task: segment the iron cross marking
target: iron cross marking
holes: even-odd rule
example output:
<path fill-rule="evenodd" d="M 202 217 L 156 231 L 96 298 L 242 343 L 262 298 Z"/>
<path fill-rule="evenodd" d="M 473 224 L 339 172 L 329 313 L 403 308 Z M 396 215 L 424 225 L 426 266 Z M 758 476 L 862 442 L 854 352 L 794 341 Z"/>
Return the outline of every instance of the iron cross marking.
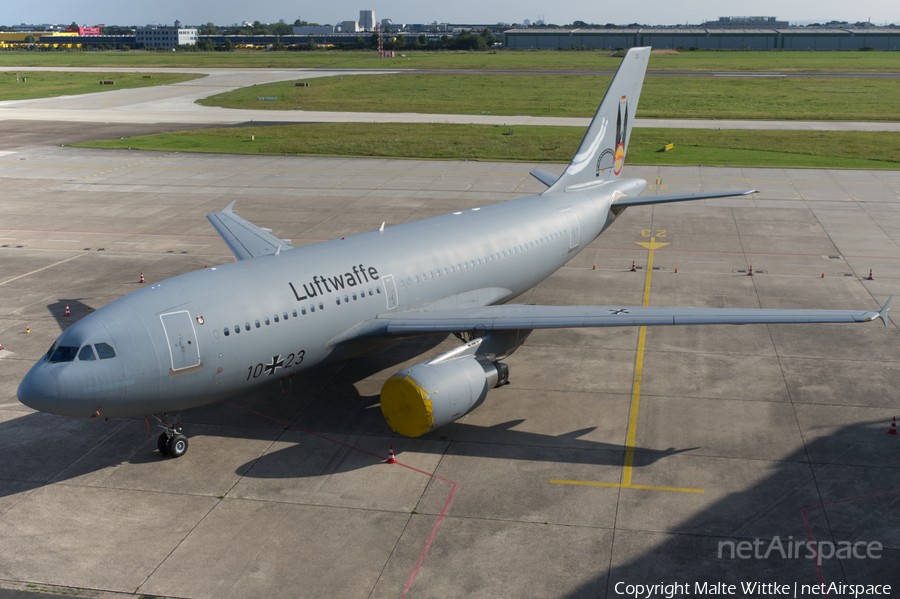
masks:
<path fill-rule="evenodd" d="M 279 368 L 283 368 L 284 363 L 280 354 L 277 356 L 273 356 L 272 363 L 265 366 L 265 369 L 267 376 L 274 374 L 275 370 Z"/>
<path fill-rule="evenodd" d="M 620 309 L 611 309 L 607 311 L 611 314 L 617 315 L 622 314 L 628 314 L 631 312 L 627 309 L 623 308 L 618 308 Z"/>

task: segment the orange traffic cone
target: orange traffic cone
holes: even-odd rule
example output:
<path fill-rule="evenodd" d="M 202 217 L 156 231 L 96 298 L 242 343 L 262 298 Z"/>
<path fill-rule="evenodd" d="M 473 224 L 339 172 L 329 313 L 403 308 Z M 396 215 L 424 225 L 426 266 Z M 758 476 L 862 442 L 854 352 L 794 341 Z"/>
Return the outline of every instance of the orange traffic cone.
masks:
<path fill-rule="evenodd" d="M 869 272 L 868 280 L 874 280 L 872 269 L 870 269 L 870 274 Z"/>
<path fill-rule="evenodd" d="M 676 267 L 674 270 L 674 271 L 677 275 L 678 270 Z"/>
<path fill-rule="evenodd" d="M 825 276 L 823 272 L 821 275 L 821 278 L 825 278 Z"/>
<path fill-rule="evenodd" d="M 67 303 L 65 307 L 65 311 L 64 315 L 67 317 L 71 316 L 70 315 L 70 309 L 68 304 Z"/>
<path fill-rule="evenodd" d="M 596 270 L 596 266 L 594 265 L 592 268 L 592 270 Z"/>
<path fill-rule="evenodd" d="M 389 452 L 389 456 L 385 463 L 389 464 L 393 464 L 397 463 L 393 450 L 392 446 L 391 444 Z"/>
<path fill-rule="evenodd" d="M 753 270 L 752 265 L 750 265 L 749 270 L 748 276 L 753 276 Z"/>
<path fill-rule="evenodd" d="M 145 283 L 145 281 L 144 277 L 143 272 L 141 272 L 140 277 L 140 283 Z"/>
<path fill-rule="evenodd" d="M 633 263 L 632 267 L 631 272 L 636 272 L 636 268 L 634 260 Z"/>
<path fill-rule="evenodd" d="M 892 418 L 892 423 L 888 431 L 888 434 L 893 435 L 897 435 L 896 421 L 896 417 Z"/>

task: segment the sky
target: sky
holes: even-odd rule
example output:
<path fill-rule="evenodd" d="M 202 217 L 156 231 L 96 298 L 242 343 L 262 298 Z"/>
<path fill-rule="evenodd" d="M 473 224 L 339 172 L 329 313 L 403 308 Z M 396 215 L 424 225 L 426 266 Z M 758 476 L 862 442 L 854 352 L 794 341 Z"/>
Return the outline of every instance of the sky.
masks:
<path fill-rule="evenodd" d="M 526 19 L 563 25 L 577 20 L 601 24 L 609 23 L 626 24 L 635 22 L 653 25 L 695 24 L 725 16 L 771 16 L 794 23 L 824 22 L 835 20 L 854 22 L 871 20 L 874 24 L 893 23 L 900 25 L 900 3 L 895 0 L 761 0 L 723 5 L 720 0 L 689 0 L 685 3 L 666 0 L 643 0 L 639 2 L 589 2 L 585 0 L 540 1 L 534 0 L 499 0 L 488 2 L 473 0 L 433 3 L 416 0 L 395 0 L 385 3 L 374 0 L 333 0 L 329 2 L 307 4 L 289 0 L 264 0 L 258 3 L 236 0 L 159 0 L 152 2 L 131 2 L 119 0 L 96 0 L 86 3 L 63 0 L 42 0 L 38 2 L 7 2 L 0 12 L 0 24 L 11 25 L 22 23 L 65 23 L 123 25 L 171 24 L 177 19 L 185 25 L 212 23 L 224 25 L 245 21 L 278 22 L 280 18 L 290 23 L 299 18 L 310 22 L 336 24 L 344 20 L 358 20 L 360 9 L 374 10 L 376 19 L 390 18 L 396 23 L 429 23 L 433 22 L 476 23 L 521 22 Z"/>

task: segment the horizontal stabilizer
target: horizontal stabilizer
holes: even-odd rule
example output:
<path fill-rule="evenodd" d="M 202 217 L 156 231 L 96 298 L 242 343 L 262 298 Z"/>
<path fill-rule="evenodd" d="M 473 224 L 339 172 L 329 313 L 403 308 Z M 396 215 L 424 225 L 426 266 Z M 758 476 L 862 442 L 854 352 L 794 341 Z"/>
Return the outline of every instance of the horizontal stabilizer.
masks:
<path fill-rule="evenodd" d="M 537 179 L 542 183 L 549 187 L 553 185 L 559 178 L 559 176 L 542 169 L 538 169 L 528 173 Z"/>
<path fill-rule="evenodd" d="M 221 211 L 207 215 L 207 218 L 234 254 L 240 260 L 245 260 L 261 256 L 277 254 L 282 250 L 292 249 L 291 244 L 271 234 L 272 230 L 267 228 L 259 227 L 236 215 L 233 211 L 234 201 Z"/>
<path fill-rule="evenodd" d="M 610 208 L 625 208 L 631 206 L 661 204 L 665 203 L 707 199 L 749 195 L 755 193 L 759 193 L 755 190 L 742 190 L 738 191 L 728 191 L 690 194 L 682 194 L 655 196 L 643 196 L 631 198 L 622 198 L 614 202 Z"/>

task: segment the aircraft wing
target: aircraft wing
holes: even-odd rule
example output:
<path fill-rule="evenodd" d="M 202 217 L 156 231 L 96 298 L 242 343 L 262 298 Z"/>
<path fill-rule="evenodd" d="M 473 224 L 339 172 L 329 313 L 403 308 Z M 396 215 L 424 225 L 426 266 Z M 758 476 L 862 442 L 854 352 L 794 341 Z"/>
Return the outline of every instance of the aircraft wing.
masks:
<path fill-rule="evenodd" d="M 858 323 L 881 319 L 885 324 L 890 301 L 890 297 L 880 311 L 848 310 L 759 309 L 634 307 L 620 306 L 552 306 L 516 304 L 433 311 L 410 311 L 382 314 L 343 333 L 329 343 L 330 347 L 364 338 L 381 337 L 399 337 L 445 333 L 501 331 L 505 330 L 629 326 L 729 324 L 808 323 Z"/>
<path fill-rule="evenodd" d="M 617 200 L 610 205 L 611 209 L 624 208 L 631 206 L 658 204 L 673 202 L 718 198 L 746 195 L 758 192 L 755 190 L 742 190 L 738 191 L 731 191 L 713 192 L 689 194 L 682 194 L 655 196 L 642 196 L 631 198 L 624 198 Z"/>
<path fill-rule="evenodd" d="M 245 260 L 261 256 L 274 254 L 282 250 L 293 249 L 289 243 L 272 235 L 272 230 L 254 225 L 248 221 L 236 215 L 233 210 L 236 201 L 231 203 L 221 211 L 207 215 L 207 218 L 231 250 L 239 260 Z"/>

